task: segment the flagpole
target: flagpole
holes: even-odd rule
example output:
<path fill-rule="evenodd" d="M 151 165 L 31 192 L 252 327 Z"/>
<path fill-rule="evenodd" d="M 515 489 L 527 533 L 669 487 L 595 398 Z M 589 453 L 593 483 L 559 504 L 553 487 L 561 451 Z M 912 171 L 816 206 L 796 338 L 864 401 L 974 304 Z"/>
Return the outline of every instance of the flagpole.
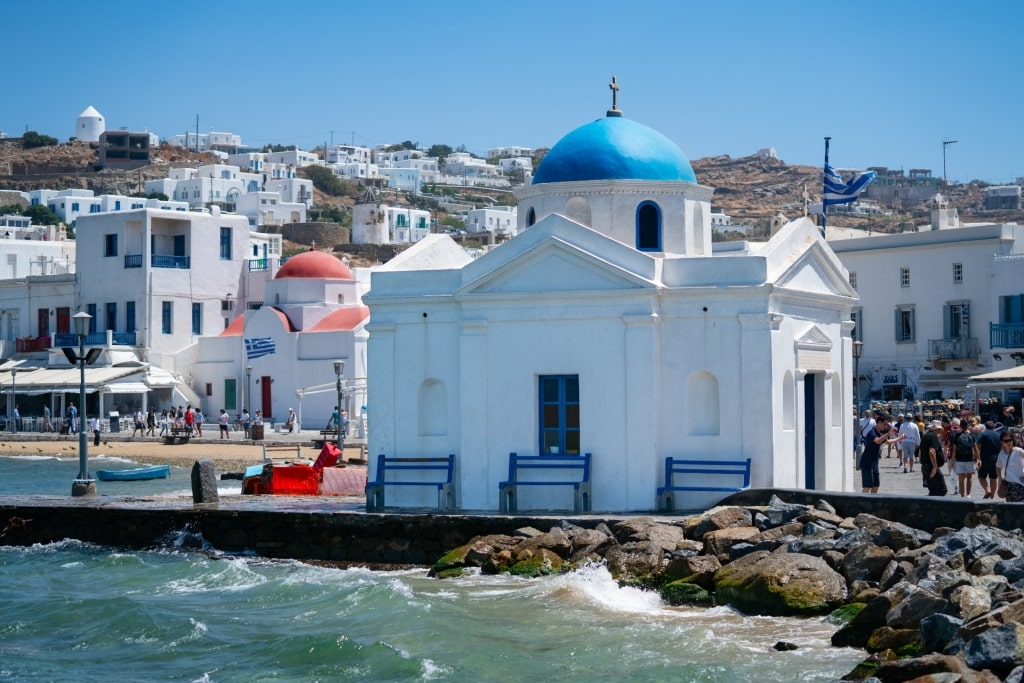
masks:
<path fill-rule="evenodd" d="M 822 205 L 821 235 L 824 240 L 826 238 L 827 210 L 825 199 L 827 188 L 825 182 L 829 160 L 829 150 L 830 136 L 824 137 L 825 145 L 823 176 Z"/>

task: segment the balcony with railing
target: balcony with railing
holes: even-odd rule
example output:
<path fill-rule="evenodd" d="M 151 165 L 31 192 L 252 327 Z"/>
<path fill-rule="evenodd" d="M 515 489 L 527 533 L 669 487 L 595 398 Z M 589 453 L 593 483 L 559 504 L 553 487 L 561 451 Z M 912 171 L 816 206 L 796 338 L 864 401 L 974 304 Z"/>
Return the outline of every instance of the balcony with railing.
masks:
<path fill-rule="evenodd" d="M 136 346 L 137 332 L 98 331 L 87 335 L 85 341 L 85 346 L 106 346 L 111 345 Z M 77 335 L 70 333 L 63 333 L 54 336 L 54 345 L 57 347 L 77 347 L 79 342 Z M 110 332 L 110 339 L 108 345 L 108 332 Z"/>
<path fill-rule="evenodd" d="M 990 323 L 990 348 L 1005 348 L 1009 349 L 1024 348 L 1024 323 Z"/>
<path fill-rule="evenodd" d="M 267 258 L 248 259 L 248 269 L 250 272 L 261 271 L 267 271 L 269 268 L 269 259 Z"/>
<path fill-rule="evenodd" d="M 936 361 L 947 361 L 976 360 L 980 353 L 980 346 L 978 338 L 949 338 L 929 340 L 929 360 Z"/>
<path fill-rule="evenodd" d="M 125 254 L 124 259 L 124 268 L 141 268 L 143 264 L 143 254 Z"/>
<path fill-rule="evenodd" d="M 151 257 L 151 267 L 156 268 L 186 269 L 190 268 L 190 256 L 179 256 L 160 254 L 153 254 Z"/>
<path fill-rule="evenodd" d="M 16 353 L 22 353 L 44 351 L 50 348 L 51 344 L 51 336 L 33 338 L 32 337 L 20 338 L 16 340 Z"/>

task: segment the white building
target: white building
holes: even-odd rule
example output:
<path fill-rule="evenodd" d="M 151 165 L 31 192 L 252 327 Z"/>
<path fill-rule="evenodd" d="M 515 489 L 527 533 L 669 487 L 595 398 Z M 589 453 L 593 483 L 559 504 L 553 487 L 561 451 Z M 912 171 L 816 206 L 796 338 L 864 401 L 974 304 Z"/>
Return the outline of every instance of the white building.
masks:
<path fill-rule="evenodd" d="M 119 195 L 105 195 L 95 196 L 92 190 L 80 189 L 71 189 L 58 191 L 44 190 L 30 192 L 32 204 L 41 201 L 68 225 L 77 226 L 78 219 L 83 216 L 109 212 L 133 211 L 144 208 L 160 208 L 168 210 L 187 211 L 189 207 L 188 201 L 161 200 Z M 150 183 L 146 182 L 147 192 L 159 192 L 159 189 L 149 190 Z"/>
<path fill-rule="evenodd" d="M 534 149 L 527 147 L 511 146 L 505 147 L 497 147 L 488 149 L 487 154 L 487 159 L 515 158 L 516 157 L 532 159 Z"/>
<path fill-rule="evenodd" d="M 175 168 L 170 170 L 168 178 L 145 182 L 146 193 L 159 192 L 165 194 L 173 200 L 186 203 L 192 208 L 204 208 L 214 206 L 232 210 L 240 194 L 260 191 L 263 179 L 259 173 L 243 172 L 236 166 L 225 164 L 209 164 L 194 169 L 188 168 Z"/>
<path fill-rule="evenodd" d="M 752 486 L 853 490 L 851 398 L 851 311 L 857 300 L 842 265 L 806 218 L 791 222 L 766 243 L 729 243 L 713 251 L 709 215 L 712 189 L 698 185 L 687 158 L 669 139 L 612 109 L 608 116 L 573 130 L 551 149 L 529 186 L 518 191 L 519 235 L 473 261 L 446 236 L 432 235 L 374 272 L 365 302 L 369 307 L 369 453 L 402 456 L 456 456 L 457 504 L 463 509 L 498 510 L 498 483 L 508 478 L 509 453 L 592 453 L 592 507 L 594 511 L 653 510 L 667 455 L 713 460 L 752 457 Z M 530 487 L 519 492 L 519 509 L 571 509 L 571 494 L 563 487 Z M 388 491 L 388 505 L 431 505 L 431 492 L 402 486 Z M 695 492 L 678 501 L 679 507 L 701 508 L 721 495 Z"/>
<path fill-rule="evenodd" d="M 0 354 L 9 359 L 0 366 L 0 383 L 6 391 L 14 382 L 11 370 L 18 368 L 18 382 L 25 394 L 23 415 L 40 414 L 45 403 L 54 415 L 61 415 L 68 399 L 77 401 L 79 378 L 60 349 L 78 345 L 70 323 L 76 310 L 91 315 L 85 345 L 102 350 L 100 359 L 87 373 L 90 415 L 120 406 L 146 407 L 148 400 L 165 407 L 199 400 L 190 388 L 198 337 L 220 333 L 234 315 L 235 303 L 242 310 L 254 297 L 264 298 L 263 284 L 277 272 L 273 250 L 280 254 L 280 236 L 250 234 L 244 216 L 144 208 L 86 215 L 78 219 L 76 274 L 32 276 L 0 282 Z"/>
<path fill-rule="evenodd" d="M 241 285 L 249 277 L 250 233 L 245 217 L 227 214 L 143 209 L 134 211 L 83 216 L 79 223 L 78 279 L 80 290 L 76 304 L 93 316 L 91 332 L 110 330 L 123 344 L 139 349 L 145 360 L 172 371 L 190 371 L 194 344 L 199 336 L 219 333 L 224 328 L 222 311 L 230 306 L 233 298 L 242 296 Z"/>
<path fill-rule="evenodd" d="M 183 134 L 171 136 L 165 140 L 165 144 L 182 147 L 198 151 L 226 150 L 234 150 L 242 146 L 241 136 L 228 132 L 217 132 L 212 130 L 207 133 L 193 133 L 187 132 Z"/>
<path fill-rule="evenodd" d="M 75 132 L 75 137 L 84 142 L 99 142 L 101 134 L 106 130 L 104 118 L 94 107 L 88 106 L 78 117 L 76 121 Z"/>
<path fill-rule="evenodd" d="M 284 225 L 284 224 L 306 222 L 306 203 L 284 202 L 277 192 L 250 192 L 238 196 L 235 201 L 235 212 L 246 217 L 252 229 Z"/>
<path fill-rule="evenodd" d="M 66 240 L 65 228 L 56 226 L 32 226 L 30 218 L 23 216 L 0 215 L 0 279 L 16 279 L 34 275 L 56 275 L 74 272 L 76 241 Z"/>
<path fill-rule="evenodd" d="M 296 149 L 276 152 L 271 152 L 267 154 L 267 162 L 273 164 L 280 164 L 296 168 L 305 166 L 318 164 L 320 161 L 320 156 L 314 153 Z"/>
<path fill-rule="evenodd" d="M 500 170 L 497 165 L 489 164 L 483 159 L 475 158 L 471 154 L 456 152 L 447 156 L 444 168 L 446 175 L 465 178 L 493 178 L 500 175 Z"/>
<path fill-rule="evenodd" d="M 466 231 L 470 233 L 493 232 L 497 234 L 516 235 L 518 225 L 517 208 L 512 206 L 496 206 L 487 208 L 473 209 L 467 212 L 465 223 Z"/>
<path fill-rule="evenodd" d="M 313 197 L 313 184 L 311 180 L 295 177 L 289 178 L 266 180 L 264 189 L 269 192 L 274 192 L 278 193 L 282 202 L 302 204 L 306 208 L 311 208 Z"/>
<path fill-rule="evenodd" d="M 830 244 L 848 271 L 851 285 L 857 290 L 861 300 L 852 317 L 856 321 L 855 337 L 864 344 L 859 366 L 861 400 L 923 400 L 963 397 L 969 376 L 1014 366 L 1014 355 L 1024 351 L 1024 233 L 1024 227 L 1013 224 L 962 224 L 940 195 L 933 200 L 932 223 L 914 232 L 869 235 L 830 240 Z"/>
<path fill-rule="evenodd" d="M 351 145 L 344 145 L 340 144 L 327 147 L 325 160 L 327 164 L 347 164 L 351 163 L 368 164 L 372 162 L 373 158 L 373 153 L 370 148 Z"/>
<path fill-rule="evenodd" d="M 266 286 L 266 304 L 257 310 L 247 310 L 217 337 L 206 337 L 199 339 L 194 388 L 203 398 L 204 414 L 217 415 L 222 408 L 234 414 L 244 408 L 261 409 L 268 422 L 284 423 L 290 408 L 294 408 L 308 428 L 324 428 L 338 400 L 333 361 L 345 361 L 343 406 L 356 418 L 365 402 L 366 322 L 369 311 L 360 302 L 361 287 L 355 276 L 338 258 L 324 252 L 308 251 L 289 258 Z"/>

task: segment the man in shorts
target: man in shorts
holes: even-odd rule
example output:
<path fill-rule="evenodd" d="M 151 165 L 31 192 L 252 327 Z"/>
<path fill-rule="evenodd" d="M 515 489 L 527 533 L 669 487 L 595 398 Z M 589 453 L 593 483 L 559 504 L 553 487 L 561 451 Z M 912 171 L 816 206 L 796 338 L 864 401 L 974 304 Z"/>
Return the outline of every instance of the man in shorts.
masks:
<path fill-rule="evenodd" d="M 960 497 L 970 497 L 972 488 L 973 477 L 979 457 L 977 441 L 969 426 L 966 426 L 954 435 L 951 449 L 954 460 L 954 466 L 957 477 L 957 487 Z"/>
<path fill-rule="evenodd" d="M 995 423 L 991 420 L 985 423 L 985 428 L 977 438 L 979 458 L 978 476 L 980 484 L 985 492 L 984 499 L 991 499 L 995 497 L 998 485 L 999 474 L 996 468 L 996 462 L 1002 449 L 1000 443 L 1000 434 L 996 429 Z"/>

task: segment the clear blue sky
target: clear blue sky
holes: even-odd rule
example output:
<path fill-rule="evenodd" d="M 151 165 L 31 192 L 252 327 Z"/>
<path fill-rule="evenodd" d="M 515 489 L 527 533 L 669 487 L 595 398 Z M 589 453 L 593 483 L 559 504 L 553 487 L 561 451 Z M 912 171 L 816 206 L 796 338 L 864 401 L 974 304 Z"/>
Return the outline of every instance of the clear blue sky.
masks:
<path fill-rule="evenodd" d="M 5 40 L 0 128 L 14 136 L 28 128 L 64 140 L 73 135 L 76 116 L 91 104 L 105 116 L 108 128 L 147 129 L 165 137 L 198 129 L 238 133 L 246 144 L 280 143 L 308 149 L 330 140 L 368 145 L 404 141 L 465 147 L 480 154 L 497 145 L 550 146 L 573 128 L 603 115 L 610 105 L 609 78 L 616 73 L 624 115 L 665 133 L 692 159 L 724 154 L 739 158 L 771 145 L 787 163 L 822 165 L 824 135 L 832 136 L 831 162 L 840 167 L 928 168 L 942 176 L 944 139 L 955 140 L 946 153 L 948 179 L 1005 182 L 1024 175 L 1019 38 L 1024 22 L 1024 4 L 1018 0 L 815 2 L 801 0 L 693 2 L 689 0 L 458 2 L 310 0 L 304 2 L 219 0 L 58 2 L 0 2 Z"/>

